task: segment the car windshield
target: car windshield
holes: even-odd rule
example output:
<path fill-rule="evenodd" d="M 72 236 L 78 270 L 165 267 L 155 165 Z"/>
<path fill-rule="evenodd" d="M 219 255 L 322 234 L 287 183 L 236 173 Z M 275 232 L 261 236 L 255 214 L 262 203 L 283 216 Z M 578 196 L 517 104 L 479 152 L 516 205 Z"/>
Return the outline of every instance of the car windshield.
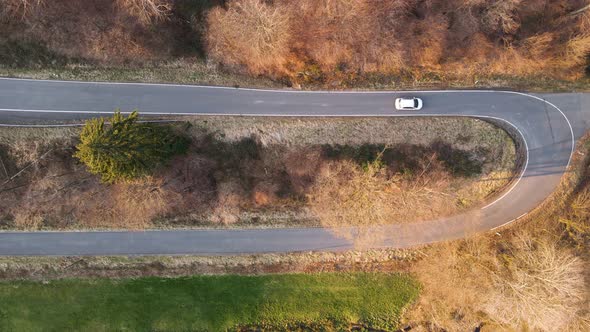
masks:
<path fill-rule="evenodd" d="M 414 107 L 417 108 L 418 106 L 418 100 L 416 99 L 414 99 Z"/>

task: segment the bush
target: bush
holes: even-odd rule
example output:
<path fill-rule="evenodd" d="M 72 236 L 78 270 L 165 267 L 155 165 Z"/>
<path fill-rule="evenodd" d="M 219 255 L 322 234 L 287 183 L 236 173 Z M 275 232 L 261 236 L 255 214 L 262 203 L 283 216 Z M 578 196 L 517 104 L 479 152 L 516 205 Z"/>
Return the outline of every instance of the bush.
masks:
<path fill-rule="evenodd" d="M 478 326 L 485 326 L 485 331 L 588 331 L 586 304 L 587 294 L 584 275 L 588 265 L 568 248 L 559 243 L 556 237 L 547 233 L 546 224 L 539 225 L 535 219 L 533 226 L 516 233 L 503 233 L 501 238 L 497 236 L 474 236 L 464 240 L 441 244 L 424 252 L 424 258 L 412 266 L 412 271 L 423 286 L 420 298 L 406 318 L 412 321 L 423 321 L 429 327 L 428 331 L 473 331 Z"/>
<path fill-rule="evenodd" d="M 209 55 L 229 65 L 245 65 L 252 73 L 258 73 L 274 68 L 280 68 L 286 58 L 289 51 L 290 29 L 290 18 L 287 12 L 278 7 L 269 5 L 259 0 L 246 0 L 242 1 L 233 1 L 228 4 L 227 10 L 220 8 L 213 9 L 208 16 L 208 27 L 207 44 Z"/>
<path fill-rule="evenodd" d="M 380 225 L 399 224 L 431 219 L 438 216 L 450 214 L 457 207 L 448 203 L 450 177 L 434 156 L 429 159 L 419 175 L 409 176 L 399 172 L 392 172 L 383 162 L 381 153 L 375 158 L 360 165 L 354 161 L 344 160 L 328 162 L 320 168 L 309 195 L 309 204 L 311 212 L 317 217 L 322 226 L 332 230 L 336 235 L 353 241 L 356 247 L 362 247 L 380 245 L 384 235 L 376 230 Z"/>
<path fill-rule="evenodd" d="M 104 118 L 87 120 L 80 136 L 81 141 L 77 146 L 77 152 L 73 155 L 84 163 L 91 173 L 100 175 L 103 182 L 112 183 L 118 180 L 128 180 L 149 174 L 153 169 L 169 160 L 173 155 L 185 153 L 188 147 L 188 139 L 175 134 L 171 127 L 147 123 L 137 123 L 138 113 L 135 111 L 126 118 L 117 110 L 111 119 L 110 126 L 106 125 Z"/>
<path fill-rule="evenodd" d="M 582 260 L 575 256 L 568 250 L 557 246 L 554 239 L 541 237 L 536 239 L 525 233 L 517 234 L 512 248 L 501 257 L 506 271 L 494 273 L 492 277 L 496 291 L 493 295 L 488 298 L 486 308 L 489 314 L 498 322 L 512 326 L 526 326 L 532 330 L 557 331 L 573 330 L 567 326 L 574 323 L 580 312 L 580 304 L 584 301 L 585 283 L 584 276 L 585 266 Z"/>

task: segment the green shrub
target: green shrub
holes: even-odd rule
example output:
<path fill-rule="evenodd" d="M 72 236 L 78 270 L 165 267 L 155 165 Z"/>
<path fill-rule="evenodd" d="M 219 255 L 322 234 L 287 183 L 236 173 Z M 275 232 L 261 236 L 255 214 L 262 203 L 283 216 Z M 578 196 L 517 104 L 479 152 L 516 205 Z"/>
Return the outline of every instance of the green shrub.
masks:
<path fill-rule="evenodd" d="M 105 118 L 93 119 L 87 121 L 80 135 L 80 141 L 74 156 L 86 165 L 91 173 L 100 175 L 103 182 L 112 183 L 118 180 L 128 180 L 147 175 L 157 167 L 163 164 L 175 155 L 185 153 L 188 147 L 188 139 L 175 133 L 170 125 L 161 125 L 150 123 L 141 123 L 137 121 L 139 114 L 135 111 L 125 118 L 118 109 L 110 120 L 110 126 L 105 122 Z"/>

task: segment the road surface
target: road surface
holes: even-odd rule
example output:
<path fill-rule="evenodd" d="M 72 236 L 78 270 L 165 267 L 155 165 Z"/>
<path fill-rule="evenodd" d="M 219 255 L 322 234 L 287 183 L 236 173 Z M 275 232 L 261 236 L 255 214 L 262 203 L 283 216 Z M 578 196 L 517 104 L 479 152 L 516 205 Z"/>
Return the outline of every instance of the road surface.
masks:
<path fill-rule="evenodd" d="M 522 138 L 527 158 L 522 172 L 504 194 L 483 208 L 460 215 L 416 224 L 383 226 L 375 229 L 380 238 L 372 247 L 402 248 L 465 237 L 473 233 L 501 227 L 525 215 L 537 206 L 553 192 L 567 168 L 575 142 L 590 125 L 587 107 L 590 103 L 590 97 L 584 94 L 560 94 L 534 95 L 503 91 L 352 92 L 315 92 L 263 90 L 154 84 L 70 82 L 0 79 L 0 123 L 7 124 L 72 121 L 110 113 L 117 107 L 126 112 L 138 108 L 143 115 L 184 114 L 265 116 L 465 116 L 494 119 L 503 122 Z M 352 241 L 340 238 L 328 230 L 320 228 L 290 228 L 286 229 L 197 230 L 182 230 L 82 232 L 0 232 L 0 255 L 58 255 L 237 254 L 326 250 L 335 251 L 352 249 Z M 418 96 L 424 100 L 424 110 L 417 112 L 394 112 L 393 100 L 400 96 Z"/>

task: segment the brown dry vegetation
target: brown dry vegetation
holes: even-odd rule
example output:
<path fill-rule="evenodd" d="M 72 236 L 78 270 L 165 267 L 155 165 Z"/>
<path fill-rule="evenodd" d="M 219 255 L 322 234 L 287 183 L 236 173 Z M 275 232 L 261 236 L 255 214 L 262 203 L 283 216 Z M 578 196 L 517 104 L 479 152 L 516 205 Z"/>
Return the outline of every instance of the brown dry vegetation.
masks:
<path fill-rule="evenodd" d="M 590 231 L 590 174 L 589 141 L 587 137 L 579 145 L 570 169 L 556 193 L 536 211 L 509 228 L 459 241 L 410 250 L 397 250 L 333 253 L 307 253 L 230 257 L 57 258 L 0 258 L 0 279 L 28 278 L 39 279 L 82 276 L 87 277 L 105 276 L 122 277 L 149 275 L 188 275 L 196 273 L 258 273 L 332 271 L 353 271 L 412 272 L 422 284 L 420 299 L 406 313 L 404 320 L 415 331 L 472 331 L 479 327 L 483 331 L 588 331 L 590 327 Z M 303 161 L 298 161 L 290 171 L 303 179 L 307 178 Z M 317 160 L 318 153 L 309 148 L 304 154 L 308 160 Z M 269 127 L 260 126 L 254 130 Z"/>
<path fill-rule="evenodd" d="M 116 4 L 119 9 L 137 18 L 142 24 L 149 24 L 158 21 L 162 21 L 168 18 L 172 9 L 172 2 L 169 0 L 116 0 Z"/>
<path fill-rule="evenodd" d="M 227 9 L 215 8 L 208 15 L 208 22 L 224 22 L 224 24 L 215 26 L 215 29 L 210 29 L 207 38 L 210 47 L 208 51 L 210 56 L 223 59 L 227 64 L 234 65 L 246 63 L 248 67 L 257 72 L 263 70 L 280 70 L 271 66 L 275 64 L 284 62 L 289 49 L 289 17 L 281 8 L 269 5 L 259 0 L 245 0 L 237 2 L 230 2 Z"/>
<path fill-rule="evenodd" d="M 4 129 L 0 134 L 0 214 L 4 227 L 18 229 L 187 227 L 210 226 L 226 227 L 282 225 L 280 226 L 318 225 L 318 205 L 331 203 L 318 196 L 320 187 L 330 197 L 331 180 L 345 185 L 348 181 L 346 171 L 330 178 L 317 171 L 330 169 L 338 165 L 347 165 L 347 171 L 360 175 L 363 164 L 375 158 L 386 144 L 393 144 L 382 156 L 387 178 L 400 179 L 395 185 L 414 189 L 416 200 L 406 201 L 406 208 L 389 215 L 428 218 L 456 211 L 483 200 L 507 182 L 510 176 L 490 182 L 488 178 L 500 171 L 511 172 L 514 165 L 514 145 L 502 130 L 481 121 L 462 119 L 439 119 L 440 123 L 419 119 L 328 120 L 215 118 L 202 118 L 195 121 L 190 131 L 193 141 L 190 154 L 173 159 L 169 165 L 150 177 L 132 182 L 104 185 L 71 157 L 78 129 Z M 456 169 L 445 164 L 445 156 L 461 162 L 465 169 Z M 462 136 L 462 143 L 444 145 L 441 140 L 453 140 L 457 135 Z M 398 192 L 389 198 L 399 201 L 409 199 Z M 443 200 L 454 204 L 427 204 L 428 200 Z M 401 144 L 415 134 L 416 145 Z M 436 134 L 436 127 L 450 129 L 443 135 Z M 387 221 L 400 222 L 400 216 Z M 413 133 L 405 135 L 401 127 Z M 472 198 L 466 204 L 464 197 Z M 490 190 L 481 191 L 482 185 Z"/>
<path fill-rule="evenodd" d="M 406 317 L 407 321 L 425 328 L 429 331 L 468 331 L 484 325 L 484 331 L 512 330 L 528 329 L 536 331 L 583 331 L 590 327 L 587 307 L 589 299 L 587 273 L 588 262 L 558 241 L 553 235 L 547 235 L 529 229 L 508 235 L 503 239 L 495 239 L 490 236 L 479 236 L 463 241 L 435 247 L 426 251 L 427 256 L 413 265 L 411 269 L 424 286 L 421 297 Z"/>
<path fill-rule="evenodd" d="M 359 162 L 348 159 L 324 162 L 317 166 L 317 174 L 308 193 L 310 209 L 318 219 L 321 225 L 332 230 L 338 235 L 354 241 L 356 247 L 376 246 L 381 240 L 381 231 L 375 230 L 375 226 L 393 224 L 414 223 L 451 215 L 469 209 L 505 186 L 511 180 L 511 171 L 494 171 L 482 177 L 476 182 L 463 187 L 458 186 L 457 178 L 473 176 L 477 172 L 477 166 L 468 162 L 461 166 L 463 157 L 459 156 L 445 145 L 437 141 L 431 150 L 420 151 L 413 146 L 395 146 L 395 153 L 409 149 L 414 149 L 399 160 L 393 163 L 388 146 L 375 153 L 377 159 Z M 451 169 L 444 161 L 452 158 L 454 165 Z M 468 217 L 475 222 L 477 218 L 476 212 Z M 408 162 L 409 158 L 414 158 L 413 162 Z"/>
<path fill-rule="evenodd" d="M 436 245 L 421 252 L 425 257 L 414 264 L 411 268 L 423 285 L 422 296 L 405 318 L 409 324 L 421 327 L 428 331 L 455 331 L 472 330 L 479 326 L 484 331 L 510 331 L 517 330 L 550 331 L 587 331 L 590 327 L 590 278 L 588 265 L 590 261 L 590 226 L 589 209 L 590 185 L 588 181 L 590 160 L 586 154 L 589 147 L 587 138 L 582 140 L 571 166 L 571 172 L 566 175 L 558 191 L 524 221 L 514 225 L 509 229 L 452 243 Z"/>
<path fill-rule="evenodd" d="M 172 3 L 168 0 L 115 0 L 116 7 L 121 10 L 131 15 L 136 17 L 140 20 L 145 23 L 164 19 L 172 9 Z M 2 0 L 0 3 L 2 18 L 6 20 L 23 19 L 27 19 L 35 15 L 43 15 L 43 13 L 35 13 L 35 11 L 45 5 L 45 1 L 41 0 Z"/>
<path fill-rule="evenodd" d="M 44 1 L 40 0 L 0 0 L 0 20 L 17 19 L 23 20 L 29 17 L 36 10 L 41 6 Z"/>
<path fill-rule="evenodd" d="M 506 271 L 494 273 L 492 280 L 497 293 L 486 300 L 486 310 L 500 323 L 514 326 L 523 325 L 533 329 L 554 330 L 574 330 L 572 324 L 578 324 L 582 322 L 576 320 L 579 316 L 580 306 L 585 296 L 584 272 L 586 267 L 582 260 L 566 249 L 558 248 L 553 238 L 532 238 L 526 234 L 517 234 L 513 243 L 513 247 L 504 254 Z"/>
<path fill-rule="evenodd" d="M 320 86 L 328 88 L 364 87 L 403 87 L 419 84 L 427 85 L 456 83 L 469 86 L 515 84 L 528 86 L 550 84 L 584 86 L 584 80 L 572 81 L 584 77 L 590 45 L 590 10 L 569 15 L 586 4 L 583 0 L 546 0 L 530 1 L 508 0 L 397 0 L 393 1 L 307 0 L 270 1 L 256 0 L 93 0 L 89 1 L 71 0 L 40 1 L 36 0 L 0 0 L 0 69 L 4 75 L 112 80 L 171 81 L 247 85 L 261 85 Z M 261 75 L 276 81 L 247 79 L 234 73 Z"/>
<path fill-rule="evenodd" d="M 453 185 L 453 176 L 442 164 L 435 152 L 430 156 L 421 156 L 417 169 L 411 169 L 415 174 L 405 174 L 395 169 L 395 165 L 383 164 L 381 158 L 361 165 L 349 160 L 343 160 L 325 163 L 319 168 L 317 177 L 309 193 L 311 210 L 318 218 L 322 226 L 333 229 L 340 235 L 352 240 L 359 246 L 375 243 L 375 231 L 369 231 L 370 226 L 421 221 L 451 214 L 465 207 L 459 204 L 449 204 L 450 199 L 455 196 Z"/>
<path fill-rule="evenodd" d="M 208 46 L 212 56 L 224 63 L 232 65 L 239 63 L 253 73 L 279 77 L 285 75 L 296 83 L 353 81 L 369 74 L 386 74 L 406 75 L 418 80 L 425 76 L 441 76 L 449 79 L 493 75 L 507 75 L 526 76 L 543 73 L 552 77 L 574 79 L 583 76 L 587 55 L 590 50 L 590 14 L 567 15 L 586 4 L 584 1 L 552 1 L 488 0 L 466 1 L 430 0 L 426 1 L 406 0 L 391 1 L 307 0 L 277 1 L 270 3 L 257 0 L 232 0 L 227 9 L 217 9 L 209 15 Z M 225 32 L 235 26 L 235 7 L 243 11 L 280 12 L 273 23 L 279 25 L 281 38 L 265 38 L 267 24 L 251 14 L 241 20 L 248 27 L 232 34 Z M 280 56 L 261 61 L 248 55 L 264 52 L 259 43 L 249 42 L 257 39 L 267 40 L 263 48 L 280 50 Z M 233 35 L 232 42 L 248 49 L 229 47 L 224 41 Z"/>
<path fill-rule="evenodd" d="M 0 20 L 0 58 L 5 67 L 27 67 L 31 66 L 52 67 L 63 66 L 73 61 L 79 64 L 106 64 L 115 65 L 141 63 L 170 57 L 178 48 L 178 44 L 188 33 L 179 22 L 180 18 L 171 18 L 172 2 L 165 0 L 54 0 L 35 6 L 36 10 L 29 9 L 21 15 L 25 19 L 14 19 L 14 14 L 4 14 L 4 20 Z M 19 3 L 13 0 L 1 0 L 8 3 Z"/>

